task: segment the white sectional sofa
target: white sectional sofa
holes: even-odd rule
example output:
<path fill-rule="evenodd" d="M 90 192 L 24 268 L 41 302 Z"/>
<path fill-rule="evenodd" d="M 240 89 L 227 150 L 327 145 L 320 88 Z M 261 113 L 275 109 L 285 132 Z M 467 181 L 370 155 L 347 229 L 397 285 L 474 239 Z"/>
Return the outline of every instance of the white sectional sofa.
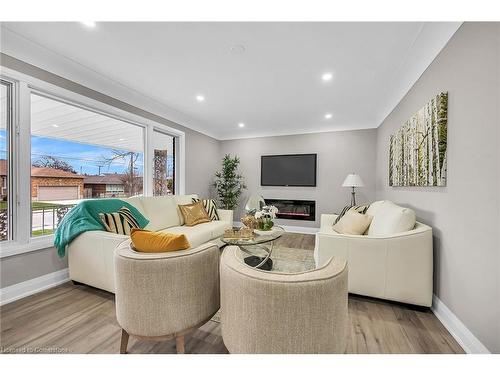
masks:
<path fill-rule="evenodd" d="M 177 205 L 192 203 L 192 198 L 197 198 L 197 195 L 180 195 L 178 196 L 146 197 L 136 197 L 123 199 L 135 207 L 151 222 L 144 229 L 172 233 L 182 233 L 186 235 L 193 249 L 208 242 L 213 242 L 220 246 L 223 245 L 218 239 L 226 229 L 231 228 L 233 223 L 233 211 L 218 209 L 220 220 L 201 224 L 191 227 L 185 226 L 183 218 Z M 89 231 L 83 233 L 70 243 L 67 249 L 70 279 L 85 284 L 111 292 L 115 292 L 113 255 L 116 247 L 130 236 L 114 234 L 104 231 Z"/>
<path fill-rule="evenodd" d="M 433 253 L 432 228 L 424 224 L 415 221 L 415 215 L 412 210 L 400 207 L 389 201 L 379 201 L 372 204 L 366 213 L 373 216 L 372 224 L 365 235 L 346 235 L 335 232 L 332 227 L 337 215 L 321 215 L 321 227 L 316 236 L 316 245 L 314 255 L 317 268 L 323 265 L 332 257 L 339 257 L 348 261 L 348 288 L 351 293 L 429 307 L 432 303 L 433 283 Z"/>

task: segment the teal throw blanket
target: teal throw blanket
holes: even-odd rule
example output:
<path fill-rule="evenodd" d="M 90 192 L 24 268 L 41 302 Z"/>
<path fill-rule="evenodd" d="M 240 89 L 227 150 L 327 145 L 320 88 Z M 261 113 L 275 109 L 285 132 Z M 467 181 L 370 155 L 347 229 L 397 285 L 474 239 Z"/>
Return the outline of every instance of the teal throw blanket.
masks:
<path fill-rule="evenodd" d="M 70 210 L 63 218 L 59 224 L 55 233 L 54 244 L 57 249 L 59 257 L 65 257 L 66 246 L 79 235 L 85 231 L 102 230 L 106 230 L 99 217 L 99 213 L 109 213 L 117 211 L 124 206 L 130 209 L 134 217 L 143 229 L 149 222 L 137 209 L 125 201 L 118 199 L 93 199 L 81 202 Z"/>

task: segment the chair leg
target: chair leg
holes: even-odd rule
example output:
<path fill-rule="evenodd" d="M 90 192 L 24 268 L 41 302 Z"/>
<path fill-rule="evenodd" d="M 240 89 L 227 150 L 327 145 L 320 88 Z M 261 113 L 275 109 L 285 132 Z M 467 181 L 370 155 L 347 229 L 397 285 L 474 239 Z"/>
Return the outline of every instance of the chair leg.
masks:
<path fill-rule="evenodd" d="M 123 328 L 121 334 L 120 355 L 121 354 L 125 354 L 127 353 L 127 349 L 129 337 L 129 335 Z"/>
<path fill-rule="evenodd" d="M 184 335 L 180 336 L 176 336 L 176 344 L 177 354 L 185 354 L 185 347 L 184 343 L 185 343 L 184 339 Z"/>

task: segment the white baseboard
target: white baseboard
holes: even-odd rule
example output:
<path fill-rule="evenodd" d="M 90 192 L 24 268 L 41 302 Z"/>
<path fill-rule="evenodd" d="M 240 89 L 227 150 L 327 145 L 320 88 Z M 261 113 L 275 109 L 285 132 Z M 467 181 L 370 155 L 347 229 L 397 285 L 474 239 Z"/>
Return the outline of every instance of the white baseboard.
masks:
<path fill-rule="evenodd" d="M 284 225 L 280 225 L 288 232 L 303 234 L 316 234 L 319 230 L 319 228 L 311 227 L 292 226 Z"/>
<path fill-rule="evenodd" d="M 320 228 L 311 227 L 291 226 L 283 225 L 279 225 L 282 227 L 288 232 L 294 233 L 305 234 L 314 234 L 318 232 Z M 243 223 L 234 221 L 233 224 L 234 227 L 241 227 Z"/>
<path fill-rule="evenodd" d="M 433 295 L 433 303 L 431 308 L 434 314 L 441 322 L 458 343 L 464 350 L 467 354 L 490 354 L 490 352 L 457 317 L 436 295 Z"/>
<path fill-rule="evenodd" d="M 59 285 L 65 282 L 69 281 L 69 271 L 67 268 L 35 278 L 0 289 L 0 305 L 4 305 L 11 302 Z"/>

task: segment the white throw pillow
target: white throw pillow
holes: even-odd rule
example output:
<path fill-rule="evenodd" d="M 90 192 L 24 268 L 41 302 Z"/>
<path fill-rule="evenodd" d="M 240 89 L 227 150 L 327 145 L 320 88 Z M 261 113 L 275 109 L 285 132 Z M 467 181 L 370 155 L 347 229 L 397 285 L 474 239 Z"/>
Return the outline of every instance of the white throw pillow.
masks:
<path fill-rule="evenodd" d="M 364 213 L 373 216 L 375 216 L 377 211 L 381 207 L 384 202 L 387 202 L 384 200 L 379 200 L 381 201 L 376 201 L 370 204 L 366 212 Z"/>
<path fill-rule="evenodd" d="M 387 235 L 404 232 L 411 230 L 415 227 L 416 219 L 415 212 L 411 209 L 399 206 L 390 201 L 384 201 L 376 209 L 373 219 L 368 230 L 368 235 Z"/>
<path fill-rule="evenodd" d="M 177 205 L 173 197 L 174 196 L 159 196 L 155 197 L 144 197 L 140 200 L 144 209 L 146 218 L 150 221 L 145 229 L 155 231 L 171 227 L 180 225 L 180 219 L 177 210 Z"/>
<path fill-rule="evenodd" d="M 340 234 L 357 235 L 362 235 L 370 225 L 372 220 L 372 216 L 364 214 L 361 214 L 354 210 L 348 210 L 337 223 L 333 226 L 333 230 Z"/>

